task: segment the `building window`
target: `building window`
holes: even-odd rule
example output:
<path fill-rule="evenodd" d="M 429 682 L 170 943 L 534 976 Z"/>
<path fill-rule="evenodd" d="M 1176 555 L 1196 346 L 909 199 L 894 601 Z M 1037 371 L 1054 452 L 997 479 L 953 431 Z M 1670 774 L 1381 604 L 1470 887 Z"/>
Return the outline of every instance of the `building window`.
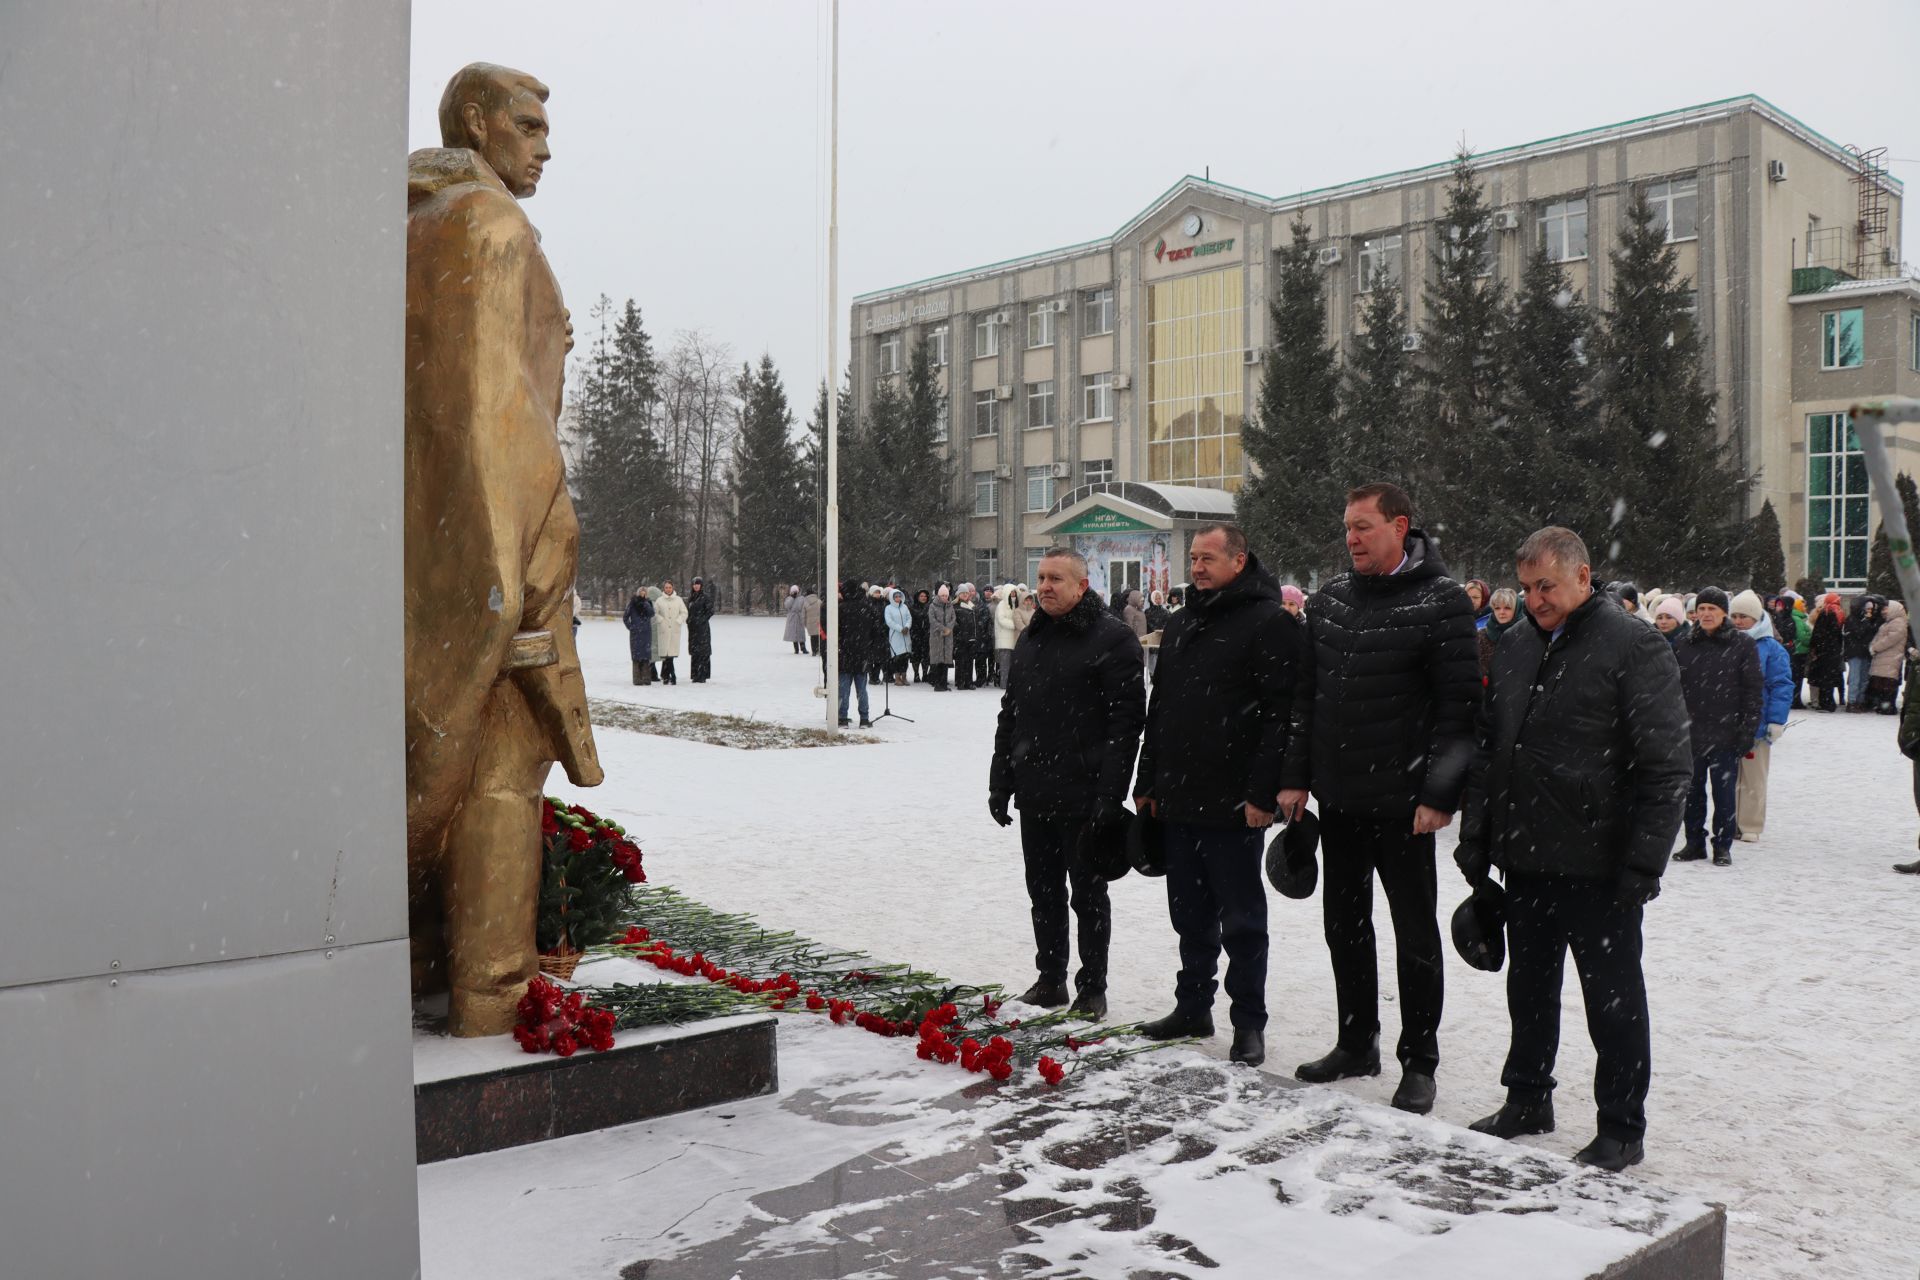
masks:
<path fill-rule="evenodd" d="M 1870 523 L 1867 470 L 1858 439 L 1846 413 L 1808 415 L 1807 536 L 1809 574 L 1822 577 L 1830 588 L 1855 589 L 1865 586 L 1870 544 Z"/>
<path fill-rule="evenodd" d="M 896 374 L 900 371 L 901 361 L 901 334 L 898 330 L 880 336 L 876 341 L 877 373 L 882 376 Z"/>
<path fill-rule="evenodd" d="M 1055 383 L 1052 379 L 1026 384 L 1028 428 L 1050 427 L 1054 425 Z"/>
<path fill-rule="evenodd" d="M 1030 466 L 1025 469 L 1026 489 L 1026 512 L 1044 512 L 1050 508 L 1054 500 L 1054 480 L 1051 464 L 1038 466 Z"/>
<path fill-rule="evenodd" d="M 946 367 L 949 363 L 949 326 L 942 325 L 928 331 L 925 338 L 931 365 L 935 367 Z"/>
<path fill-rule="evenodd" d="M 1654 212 L 1656 225 L 1665 228 L 1668 243 L 1698 238 L 1698 198 L 1696 177 L 1687 177 L 1651 184 L 1647 190 L 1647 198 Z"/>
<path fill-rule="evenodd" d="M 1107 372 L 1083 375 L 1081 380 L 1083 393 L 1083 419 L 1087 421 L 1110 420 L 1113 416 L 1112 374 Z"/>
<path fill-rule="evenodd" d="M 1114 290 L 1110 287 L 1085 292 L 1082 299 L 1083 335 L 1088 337 L 1111 333 L 1114 327 Z"/>
<path fill-rule="evenodd" d="M 950 400 L 945 394 L 941 394 L 938 400 L 934 426 L 934 437 L 936 442 L 944 443 L 949 439 L 950 429 Z"/>
<path fill-rule="evenodd" d="M 1112 483 L 1114 474 L 1114 464 L 1112 459 L 1082 460 L 1081 483 L 1085 485 Z"/>
<path fill-rule="evenodd" d="M 1029 585 L 1037 581 L 1039 564 L 1044 557 L 1048 547 L 1027 547 L 1025 551 L 1025 575 L 1022 582 Z"/>
<path fill-rule="evenodd" d="M 987 586 L 998 583 L 999 579 L 997 548 L 974 548 L 975 581 L 982 592 Z"/>
<path fill-rule="evenodd" d="M 1586 198 L 1580 198 L 1548 204 L 1542 209 L 1538 226 L 1538 242 L 1550 259 L 1557 262 L 1584 259 L 1588 256 L 1588 216 Z"/>
<path fill-rule="evenodd" d="M 1914 313 L 1910 318 L 1910 368 L 1916 371 L 1920 371 L 1920 313 Z M 1912 531 L 1919 535 L 1920 531 Z"/>
<path fill-rule="evenodd" d="M 995 476 L 992 471 L 973 472 L 974 508 L 973 514 L 977 516 L 991 516 L 997 513 Z"/>
<path fill-rule="evenodd" d="M 1358 254 L 1358 292 L 1370 292 L 1377 281 L 1398 285 L 1402 279 L 1403 237 L 1398 234 L 1361 239 Z"/>
<path fill-rule="evenodd" d="M 976 358 L 995 356 L 999 353 L 999 330 L 996 313 L 989 313 L 976 317 L 974 323 L 973 353 Z"/>
<path fill-rule="evenodd" d="M 1146 288 L 1145 309 L 1147 366 L 1146 431 L 1148 453 L 1146 480 L 1236 490 L 1243 476 L 1241 435 L 1247 375 L 1245 361 L 1245 276 L 1241 268 L 1228 269 L 1152 284 Z"/>
<path fill-rule="evenodd" d="M 996 390 L 991 388 L 975 392 L 974 399 L 974 420 L 973 433 L 975 437 L 993 436 L 998 434 L 999 426 L 999 409 Z"/>
<path fill-rule="evenodd" d="M 1862 367 L 1864 309 L 1855 308 L 1822 313 L 1822 370 L 1832 370 Z"/>
<path fill-rule="evenodd" d="M 1048 347 L 1055 343 L 1055 312 L 1051 303 L 1041 303 L 1029 312 L 1027 346 L 1031 348 Z"/>

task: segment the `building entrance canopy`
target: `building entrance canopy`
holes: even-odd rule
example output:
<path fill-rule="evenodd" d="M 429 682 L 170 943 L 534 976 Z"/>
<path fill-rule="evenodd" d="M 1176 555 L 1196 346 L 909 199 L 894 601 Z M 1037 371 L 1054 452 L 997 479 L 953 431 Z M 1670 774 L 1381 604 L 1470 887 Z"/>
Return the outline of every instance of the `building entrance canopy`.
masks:
<path fill-rule="evenodd" d="M 1234 496 L 1224 490 L 1137 482 L 1110 482 L 1081 486 L 1054 502 L 1038 531 L 1053 534 L 1088 534 L 1190 528 L 1217 521 L 1234 519 Z"/>

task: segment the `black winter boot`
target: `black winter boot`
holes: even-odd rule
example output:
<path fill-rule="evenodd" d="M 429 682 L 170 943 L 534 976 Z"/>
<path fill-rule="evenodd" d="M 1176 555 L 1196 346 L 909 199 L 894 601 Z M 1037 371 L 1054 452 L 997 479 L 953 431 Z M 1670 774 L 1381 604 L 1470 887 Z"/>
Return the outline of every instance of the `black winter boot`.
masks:
<path fill-rule="evenodd" d="M 1091 1022 L 1099 1022 L 1106 1017 L 1108 1010 L 1108 1002 L 1104 990 L 1094 989 L 1079 990 L 1067 1013 L 1071 1016 Z"/>
<path fill-rule="evenodd" d="M 1235 1028 L 1229 1055 L 1231 1062 L 1257 1067 L 1263 1063 L 1265 1055 L 1263 1031 L 1258 1028 Z"/>
<path fill-rule="evenodd" d="M 1641 1162 L 1644 1157 L 1643 1143 L 1637 1140 L 1627 1141 L 1602 1135 L 1597 1137 L 1575 1154 L 1574 1159 L 1582 1164 L 1617 1172 Z"/>
<path fill-rule="evenodd" d="M 1368 1051 L 1356 1051 L 1338 1046 L 1323 1057 L 1300 1065 L 1295 1072 L 1296 1079 L 1310 1083 L 1326 1083 L 1345 1078 L 1370 1077 L 1380 1074 L 1381 1064 L 1377 1037 Z"/>
<path fill-rule="evenodd" d="M 1042 1008 L 1055 1008 L 1068 1004 L 1069 994 L 1065 980 L 1040 978 L 1029 989 L 1015 998 L 1020 1002 Z"/>
<path fill-rule="evenodd" d="M 1157 1040 L 1206 1037 L 1214 1035 L 1214 1026 L 1210 1011 L 1185 1009 L 1177 1007 L 1173 1012 L 1158 1019 L 1142 1024 L 1141 1033 L 1146 1039 Z"/>
<path fill-rule="evenodd" d="M 1403 1077 L 1392 1098 L 1391 1105 L 1395 1108 L 1415 1114 L 1424 1115 L 1429 1114 L 1433 1108 L 1437 1092 L 1434 1077 L 1430 1074 L 1408 1070 L 1403 1073 Z"/>
<path fill-rule="evenodd" d="M 1552 1102 L 1549 1098 L 1538 1102 L 1524 1102 L 1508 1101 L 1498 1111 L 1471 1123 L 1468 1127 L 1474 1131 L 1504 1139 L 1525 1135 L 1547 1134 L 1554 1131 L 1555 1123 Z"/>

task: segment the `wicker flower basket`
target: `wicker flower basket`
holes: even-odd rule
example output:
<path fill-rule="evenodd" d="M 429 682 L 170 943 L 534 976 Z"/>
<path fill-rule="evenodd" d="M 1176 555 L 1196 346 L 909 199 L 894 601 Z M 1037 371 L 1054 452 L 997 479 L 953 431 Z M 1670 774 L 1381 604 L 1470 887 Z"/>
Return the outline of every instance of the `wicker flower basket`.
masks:
<path fill-rule="evenodd" d="M 541 972 L 562 981 L 570 981 L 584 954 L 577 950 L 564 949 L 549 953 L 541 953 L 539 957 L 539 968 Z"/>

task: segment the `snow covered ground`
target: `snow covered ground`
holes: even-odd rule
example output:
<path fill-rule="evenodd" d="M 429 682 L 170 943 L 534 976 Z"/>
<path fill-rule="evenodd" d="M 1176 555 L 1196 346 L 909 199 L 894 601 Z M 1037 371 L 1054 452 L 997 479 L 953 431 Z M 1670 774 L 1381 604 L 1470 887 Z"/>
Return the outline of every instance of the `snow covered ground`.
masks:
<path fill-rule="evenodd" d="M 1769 824 L 1761 842 L 1734 846 L 1735 866 L 1675 865 L 1646 919 L 1655 1062 L 1647 1161 L 1638 1172 L 1649 1181 L 1729 1208 L 1729 1276 L 1913 1277 L 1920 1255 L 1912 1225 L 1920 1178 L 1920 1121 L 1911 1102 L 1920 1048 L 1920 882 L 1887 869 L 1913 855 L 1915 826 L 1909 767 L 1893 748 L 1894 719 L 1795 712 L 1793 727 L 1774 751 Z M 551 788 L 626 824 L 646 849 L 648 874 L 716 907 L 968 981 L 1024 986 L 1031 978 L 1031 942 L 1016 834 L 995 827 L 985 810 L 985 782 L 997 693 L 893 689 L 893 706 L 916 722 L 881 721 L 877 745 L 753 752 L 612 730 L 599 735 L 608 781 L 595 792 L 574 792 L 556 770 Z M 591 695 L 803 725 L 822 723 L 817 664 L 780 643 L 780 619 L 718 618 L 713 684 L 631 687 L 623 629 L 617 621 L 586 621 L 579 639 Z M 1335 1005 L 1316 901 L 1273 899 L 1268 1069 L 1282 1073 L 1331 1046 Z M 1451 954 L 1436 1118 L 1462 1125 L 1498 1106 L 1507 1027 L 1502 978 L 1472 970 Z M 1168 1008 L 1176 954 L 1161 882 L 1130 876 L 1114 885 L 1113 1019 L 1154 1016 Z M 1576 984 L 1569 974 L 1559 1069 L 1558 1132 L 1527 1143 L 1567 1155 L 1591 1137 L 1591 1057 Z M 1380 899 L 1385 1041 L 1395 1036 L 1389 919 Z M 1341 1085 L 1356 1098 L 1384 1104 L 1398 1079 L 1391 1066 L 1380 1078 Z M 1450 866 L 1451 831 L 1441 837 L 1443 901 L 1465 895 Z"/>

